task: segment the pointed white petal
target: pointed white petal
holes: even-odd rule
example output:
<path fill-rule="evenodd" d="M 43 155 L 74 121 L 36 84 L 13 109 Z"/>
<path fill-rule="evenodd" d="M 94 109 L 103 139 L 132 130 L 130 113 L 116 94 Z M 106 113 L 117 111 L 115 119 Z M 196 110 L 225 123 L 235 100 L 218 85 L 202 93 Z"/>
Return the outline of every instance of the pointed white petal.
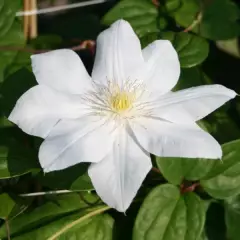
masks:
<path fill-rule="evenodd" d="M 141 66 L 144 62 L 142 54 L 140 42 L 129 23 L 123 20 L 120 20 L 112 24 L 110 28 L 101 33 L 98 37 L 97 42 L 97 49 L 95 61 L 93 70 L 92 75 L 93 80 L 98 83 L 103 84 L 107 84 L 107 81 L 115 82 L 120 85 L 126 81 L 133 78 L 132 74 Z"/>
<path fill-rule="evenodd" d="M 143 54 L 146 65 L 147 74 L 144 78 L 146 86 L 150 92 L 157 92 L 158 94 L 162 94 L 167 92 L 171 90 L 176 84 L 179 78 L 180 72 L 180 65 L 177 53 L 170 41 L 166 40 L 157 40 L 152 43 L 142 50 Z"/>
<path fill-rule="evenodd" d="M 215 139 L 209 134 L 198 127 L 193 125 L 189 126 L 185 125 L 168 122 L 150 118 L 143 118 L 136 120 L 131 123 L 132 128 L 137 139 L 144 148 L 148 151 L 158 156 L 167 157 L 176 157 L 199 158 L 210 158 L 217 159 L 222 157 L 222 152 L 221 147 Z"/>
<path fill-rule="evenodd" d="M 85 162 L 97 162 L 104 158 L 108 153 L 112 147 L 114 138 L 113 131 L 113 125 L 111 122 L 107 122 L 101 118 L 96 116 L 86 116 L 79 119 L 71 120 L 61 120 L 54 128 L 49 135 L 42 144 L 39 151 L 39 157 L 40 163 L 45 172 L 60 170 L 74 165 L 78 163 Z"/>
<path fill-rule="evenodd" d="M 171 92 L 160 97 L 153 105 L 154 106 L 153 115 L 159 117 L 166 119 L 173 122 L 179 122 L 179 123 L 191 121 L 197 121 L 203 118 L 221 106 L 228 101 L 236 96 L 235 92 L 221 85 L 204 85 L 206 86 L 195 87 L 175 92 Z"/>
<path fill-rule="evenodd" d="M 80 58 L 74 51 L 66 49 L 60 49 L 62 50 L 57 50 L 41 54 L 31 56 L 32 62 L 32 68 L 35 75 L 36 79 L 39 84 L 43 84 L 63 92 L 76 94 L 80 94 L 84 92 L 91 87 L 91 79 L 88 74 Z"/>
<path fill-rule="evenodd" d="M 151 168 L 152 167 L 151 162 L 149 155 L 139 147 L 129 135 L 125 132 L 121 132 L 114 144 L 113 149 L 110 154 L 106 156 L 103 160 L 98 163 L 92 163 L 88 171 L 93 184 L 98 194 L 105 203 L 123 213 L 128 208 L 136 194 L 142 183 L 142 182 Z"/>
<path fill-rule="evenodd" d="M 45 138 L 48 134 L 54 125 L 62 118 L 75 118 L 81 116 L 83 112 L 79 99 L 75 99 L 74 96 L 63 94 L 54 90 L 43 85 L 39 85 L 32 88 L 22 95 L 16 104 L 9 117 L 9 120 L 18 125 L 22 130 L 31 135 L 37 136 Z"/>

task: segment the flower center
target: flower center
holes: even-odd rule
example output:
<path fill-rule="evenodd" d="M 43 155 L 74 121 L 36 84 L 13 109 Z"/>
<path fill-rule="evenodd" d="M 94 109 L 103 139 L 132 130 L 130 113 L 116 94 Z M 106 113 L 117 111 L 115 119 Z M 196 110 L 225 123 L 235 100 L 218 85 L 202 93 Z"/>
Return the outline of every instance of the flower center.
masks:
<path fill-rule="evenodd" d="M 112 109 L 119 112 L 122 111 L 126 110 L 132 107 L 133 103 L 135 99 L 135 94 L 130 92 L 122 91 L 124 92 L 118 92 L 114 94 L 110 97 L 110 101 L 111 107 Z"/>

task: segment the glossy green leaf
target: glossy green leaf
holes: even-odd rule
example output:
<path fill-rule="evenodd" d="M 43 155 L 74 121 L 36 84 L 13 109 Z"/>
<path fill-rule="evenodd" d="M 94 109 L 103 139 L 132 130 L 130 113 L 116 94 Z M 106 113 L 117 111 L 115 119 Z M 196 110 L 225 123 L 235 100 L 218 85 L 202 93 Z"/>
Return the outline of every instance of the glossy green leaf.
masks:
<path fill-rule="evenodd" d="M 209 50 L 209 45 L 207 41 L 203 38 L 192 34 L 181 32 L 182 33 L 169 32 L 165 32 L 162 36 L 163 39 L 167 39 L 171 41 L 175 48 L 178 53 L 179 58 L 181 66 L 181 67 L 186 68 L 190 68 L 194 66 L 198 65 L 204 61 L 207 58 Z"/>
<path fill-rule="evenodd" d="M 158 33 L 157 32 L 153 32 L 153 33 L 146 34 L 140 38 L 141 45 L 142 49 L 143 49 L 148 46 L 148 45 L 156 40 L 158 40 L 160 38 Z"/>
<path fill-rule="evenodd" d="M 225 221 L 227 229 L 227 238 L 233 240 L 239 240 L 240 232 L 240 195 L 233 197 L 226 200 L 225 203 Z"/>
<path fill-rule="evenodd" d="M 204 227 L 206 211 L 205 208 L 206 208 L 204 202 L 194 193 L 187 193 L 184 197 L 187 213 L 187 231 L 185 236 L 185 240 L 196 240 L 200 237 Z"/>
<path fill-rule="evenodd" d="M 183 179 L 190 180 L 198 180 L 204 178 L 214 165 L 216 160 L 200 159 L 178 158 L 170 158 L 156 157 L 156 162 L 158 167 L 165 178 L 170 182 L 177 185 L 181 183 Z"/>
<path fill-rule="evenodd" d="M 38 240 L 45 239 L 80 239 L 84 240 L 89 239 L 104 240 L 108 240 L 112 239 L 113 219 L 107 215 L 99 215 L 109 209 L 109 207 L 98 205 L 100 206 L 90 206 L 79 198 L 78 194 L 71 194 L 63 197 L 58 197 L 56 201 L 46 203 L 30 212 L 27 212 L 9 221 L 9 226 L 11 230 L 11 239 L 17 240 L 30 239 L 34 239 Z M 6 232 L 4 226 L 0 230 L 0 238 L 6 238 Z M 95 197 L 90 195 L 88 197 L 85 193 L 86 200 L 92 199 Z"/>
<path fill-rule="evenodd" d="M 139 1 L 131 0 L 122 0 L 116 5 L 104 16 L 103 21 L 104 24 L 109 25 L 116 21 L 116 20 L 123 19 L 127 20 L 131 25 L 137 34 L 140 37 L 148 33 L 154 32 L 158 32 L 158 11 L 156 7 L 150 2 L 152 1 L 144 0 L 137 0 Z M 162 28 L 164 28 L 166 24 L 165 20 L 162 17 L 159 21 L 161 29 Z"/>
<path fill-rule="evenodd" d="M 33 74 L 26 69 L 25 68 L 21 68 L 21 69 L 15 72 L 6 78 L 2 84 L 0 88 L 1 100 L 1 109 L 3 112 L 5 116 L 9 116 L 17 101 L 21 96 L 23 94 L 32 87 L 36 85 L 37 84 Z"/>
<path fill-rule="evenodd" d="M 209 240 L 209 239 L 206 234 L 204 230 L 203 232 L 199 238 L 199 239 L 196 240 Z"/>
<path fill-rule="evenodd" d="M 188 88 L 202 85 L 207 84 L 211 84 L 212 82 L 207 76 L 204 72 L 203 72 L 197 67 L 193 67 L 191 68 L 185 68 L 181 69 L 181 74 L 177 84 L 174 88 L 175 91 L 184 89 Z"/>
<path fill-rule="evenodd" d="M 191 0 L 181 0 L 181 6 L 172 14 L 178 24 L 186 28 L 194 23 L 199 20 L 199 24 L 195 24 L 195 27 L 191 30 L 197 33 L 206 38 L 214 40 L 220 40 L 234 38 L 240 34 L 240 29 L 237 21 L 239 18 L 239 10 L 235 4 L 230 0 L 205 1 Z"/>
<path fill-rule="evenodd" d="M 21 240 L 32 239 L 36 240 L 49 239 L 53 239 L 64 240 L 68 239 L 87 240 L 112 240 L 113 230 L 113 219 L 108 215 L 104 215 L 96 216 L 91 218 L 83 219 L 84 217 L 92 211 L 93 212 L 97 210 L 91 208 L 91 211 L 85 211 L 80 214 L 73 214 L 69 216 L 58 219 L 46 225 L 40 227 L 34 230 L 16 237 L 12 240 Z M 71 224 L 81 218 L 84 220 L 69 229 L 69 230 L 61 234 L 57 238 L 53 238 L 55 234 L 61 231 L 66 225 Z"/>
<path fill-rule="evenodd" d="M 209 50 L 209 45 L 207 41 L 203 38 L 192 34 L 186 33 L 165 32 L 161 34 L 160 38 L 157 33 L 154 33 L 148 34 L 144 36 L 140 39 L 143 48 L 147 46 L 149 44 L 158 39 L 166 39 L 172 42 L 172 43 L 178 54 L 180 62 L 182 68 L 191 68 L 201 63 L 207 58 Z"/>
<path fill-rule="evenodd" d="M 21 52 L 17 52 L 17 54 L 10 65 L 9 65 L 5 71 L 5 78 L 9 77 L 12 74 L 16 72 L 22 68 L 25 68 L 31 71 L 31 63 L 30 59 L 31 53 L 27 52 L 23 52 L 19 51 Z"/>
<path fill-rule="evenodd" d="M 45 186 L 56 189 L 62 189 L 77 190 L 88 191 L 93 189 L 93 187 L 90 179 L 87 174 L 87 172 L 88 164 L 85 164 L 82 163 L 75 165 L 64 170 L 52 172 L 43 175 L 41 174 L 38 178 L 41 183 Z"/>
<path fill-rule="evenodd" d="M 230 197 L 236 195 L 240 192 L 240 160 L 239 162 L 240 156 L 240 139 L 232 142 L 227 143 L 222 146 L 223 152 L 223 156 L 222 161 L 216 161 L 214 166 L 209 173 L 205 177 L 206 180 L 201 180 L 201 184 L 206 192 L 215 198 L 219 198 L 222 199 Z"/>
<path fill-rule="evenodd" d="M 1 116 L 3 117 L 0 117 L 0 127 L 10 127 L 14 126 L 14 124 L 8 120 L 5 116 Z"/>
<path fill-rule="evenodd" d="M 0 146 L 0 179 L 9 178 L 21 175 L 31 171 L 35 169 L 40 169 L 40 168 L 37 157 L 35 152 L 21 144 L 14 143 L 8 146 Z"/>
<path fill-rule="evenodd" d="M 240 128 L 236 122 L 229 115 L 227 111 L 227 107 L 231 104 L 230 103 L 228 104 L 223 106 L 219 109 L 215 111 L 207 117 L 208 122 L 211 126 L 211 134 L 217 139 L 220 144 L 228 142 L 240 138 Z"/>
<path fill-rule="evenodd" d="M 145 199 L 141 207 L 134 225 L 133 236 L 133 240 L 189 240 L 198 239 L 202 231 L 205 219 L 205 208 L 200 198 L 193 193 L 186 194 L 185 196 L 181 196 L 178 188 L 169 184 L 165 184 L 155 188 Z"/>
<path fill-rule="evenodd" d="M 167 239 L 169 240 L 174 239 L 183 240 L 186 233 L 186 220 L 187 216 L 186 211 L 186 207 L 183 200 L 180 195 L 178 188 L 174 186 L 169 184 L 165 184 L 155 188 L 147 197 L 141 207 L 139 212 L 134 226 L 133 235 L 133 240 L 156 240 L 154 239 L 163 240 Z"/>
<path fill-rule="evenodd" d="M 80 199 L 80 195 L 71 193 L 67 195 L 62 196 L 58 196 L 57 198 L 47 202 L 43 205 L 21 215 L 9 221 L 9 227 L 10 225 L 12 235 L 17 235 L 22 232 L 29 231 L 33 228 L 38 227 L 44 224 L 48 225 L 47 224 L 52 221 L 56 220 L 56 215 L 58 219 L 59 218 L 64 216 L 68 214 L 74 213 L 78 211 L 82 210 L 90 206 L 84 201 Z M 87 201 L 92 202 L 96 202 L 97 199 L 95 195 L 85 193 L 81 196 Z M 5 228 L 3 226 L 0 230 L 0 238 L 6 236 Z"/>
<path fill-rule="evenodd" d="M 221 50 L 235 57 L 240 58 L 240 51 L 239 47 L 238 38 L 233 38 L 233 39 L 218 41 L 216 43 L 217 47 Z"/>
<path fill-rule="evenodd" d="M 6 0 L 0 0 L 0 40 L 1 42 L 1 37 L 6 35 L 6 34 L 10 29 L 14 21 L 16 14 L 17 10 L 19 10 L 21 6 L 21 0 L 16 0 L 12 1 Z"/>
<path fill-rule="evenodd" d="M 21 24 L 15 21 L 7 33 L 1 37 L 0 38 L 0 45 L 1 49 L 0 54 L 0 71 L 3 72 L 7 66 L 11 64 L 16 56 L 17 54 L 17 49 L 15 48 L 23 47 L 25 40 L 22 31 Z M 9 50 L 7 49 L 11 49 L 12 50 Z M 6 49 L 6 50 L 2 50 L 5 49 Z"/>
<path fill-rule="evenodd" d="M 8 217 L 12 210 L 15 205 L 15 203 L 12 199 L 12 198 L 9 197 L 9 195 L 4 193 L 0 195 L 0 218 L 3 218 L 4 219 Z"/>

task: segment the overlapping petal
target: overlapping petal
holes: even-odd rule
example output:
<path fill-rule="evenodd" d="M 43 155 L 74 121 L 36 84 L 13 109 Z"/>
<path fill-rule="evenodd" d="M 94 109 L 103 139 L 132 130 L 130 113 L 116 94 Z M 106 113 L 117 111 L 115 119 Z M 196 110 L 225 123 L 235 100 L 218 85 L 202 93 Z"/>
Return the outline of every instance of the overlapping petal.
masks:
<path fill-rule="evenodd" d="M 150 44 L 142 50 L 145 62 L 145 67 L 143 70 L 143 75 L 144 81 L 148 90 L 154 94 L 158 94 L 158 96 L 171 90 L 176 84 L 179 78 L 180 74 L 180 64 L 177 53 L 170 41 L 166 40 L 157 40 Z"/>
<path fill-rule="evenodd" d="M 98 194 L 102 199 L 105 203 L 123 213 L 129 206 L 135 196 L 143 181 L 152 166 L 149 154 L 144 151 L 133 139 L 126 131 L 123 130 L 119 132 L 118 137 L 115 142 L 111 152 L 101 161 L 98 163 L 93 163 L 90 167 L 88 172 L 94 186 Z"/>
<path fill-rule="evenodd" d="M 140 42 L 129 23 L 123 20 L 120 20 L 111 25 L 111 27 L 100 34 L 97 40 L 97 49 L 95 61 L 93 70 L 92 75 L 93 80 L 98 83 L 106 85 L 108 81 L 116 83 L 121 86 L 127 81 L 136 79 L 134 74 L 138 69 L 142 67 L 144 62 L 142 54 Z"/>
<path fill-rule="evenodd" d="M 80 117 L 86 110 L 82 104 L 78 96 L 73 96 L 61 93 L 44 85 L 37 85 L 29 90 L 20 97 L 10 115 L 9 120 L 13 122 L 19 126 L 22 130 L 31 135 L 38 136 L 44 138 L 47 136 L 53 127 L 59 120 L 64 118 L 69 119 Z"/>
<path fill-rule="evenodd" d="M 114 126 L 113 122 L 104 120 L 99 118 L 99 116 L 85 116 L 79 119 L 71 120 L 61 120 L 54 128 L 49 135 L 42 144 L 39 151 L 39 157 L 40 163 L 45 172 L 60 170 L 74 165 L 78 163 L 85 162 L 97 162 L 104 158 L 109 152 L 113 145 L 114 137 Z"/>
<path fill-rule="evenodd" d="M 198 127 L 193 125 L 187 125 L 168 122 L 157 119 L 149 118 L 140 118 L 130 123 L 136 137 L 144 149 L 158 156 L 167 157 L 175 157 L 198 158 L 207 158 L 218 159 L 222 157 L 222 152 L 221 147 L 217 141 L 209 134 Z"/>
<path fill-rule="evenodd" d="M 31 56 L 32 62 L 32 68 L 38 83 L 46 85 L 52 88 L 63 92 L 75 94 L 80 94 L 86 92 L 91 86 L 91 79 L 86 70 L 81 60 L 77 54 L 73 51 L 68 49 L 61 49 Z"/>
<path fill-rule="evenodd" d="M 203 118 L 209 114 L 214 111 L 228 101 L 236 96 L 235 92 L 221 85 L 205 85 L 203 86 L 195 87 L 175 92 L 170 92 L 160 97 L 153 105 L 153 115 L 159 117 L 166 119 L 173 122 L 186 123 L 193 121 L 197 121 Z"/>

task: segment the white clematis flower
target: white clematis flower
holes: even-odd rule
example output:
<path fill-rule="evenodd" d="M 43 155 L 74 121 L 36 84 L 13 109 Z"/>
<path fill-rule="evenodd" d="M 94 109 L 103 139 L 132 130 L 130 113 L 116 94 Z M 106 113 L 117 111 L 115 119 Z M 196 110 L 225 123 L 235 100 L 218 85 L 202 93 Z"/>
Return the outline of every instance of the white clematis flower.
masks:
<path fill-rule="evenodd" d="M 39 149 L 39 158 L 41 165 L 45 172 L 63 169 L 81 162 L 91 162 L 88 172 L 96 191 L 105 203 L 119 211 L 124 211 L 128 208 L 144 179 L 152 166 L 149 153 L 164 157 L 221 158 L 222 152 L 220 145 L 213 137 L 199 127 L 195 122 L 209 114 L 230 99 L 236 96 L 235 92 L 220 85 L 212 85 L 196 87 L 176 92 L 170 92 L 179 79 L 180 67 L 177 54 L 170 42 L 166 40 L 157 40 L 142 50 L 138 39 L 128 22 L 121 20 L 116 22 L 108 29 L 101 33 L 97 40 L 97 52 L 91 79 L 77 54 L 70 50 L 58 50 L 32 56 L 32 66 L 38 85 L 27 91 L 18 101 L 9 118 L 13 122 L 17 124 L 22 130 L 29 134 L 46 138 Z"/>

